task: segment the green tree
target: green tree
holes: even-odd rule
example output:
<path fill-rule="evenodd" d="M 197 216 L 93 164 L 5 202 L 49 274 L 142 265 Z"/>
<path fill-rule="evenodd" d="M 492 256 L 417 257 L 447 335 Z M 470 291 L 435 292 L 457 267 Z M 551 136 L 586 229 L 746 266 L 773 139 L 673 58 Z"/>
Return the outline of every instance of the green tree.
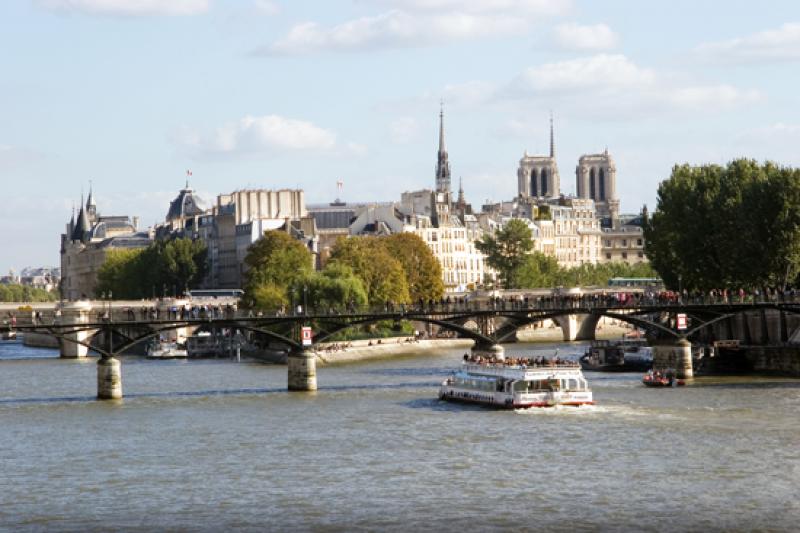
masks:
<path fill-rule="evenodd" d="M 148 298 L 155 294 L 170 293 L 181 294 L 185 289 L 196 288 L 206 274 L 206 247 L 202 242 L 184 238 L 165 241 L 157 241 L 146 248 L 133 250 L 117 249 L 109 250 L 98 272 L 98 282 L 95 292 L 98 294 L 111 292 L 118 299 L 133 299 Z"/>
<path fill-rule="evenodd" d="M 201 241 L 183 238 L 166 241 L 160 241 L 155 244 L 157 262 L 156 262 L 162 285 L 174 290 L 175 294 L 183 293 L 183 290 L 196 287 L 205 276 L 207 270 L 206 253 L 206 246 Z"/>
<path fill-rule="evenodd" d="M 412 233 L 405 232 L 383 237 L 379 240 L 391 255 L 399 261 L 405 274 L 411 301 L 426 300 L 438 300 L 444 295 L 441 266 L 431 250 L 419 236 Z"/>
<path fill-rule="evenodd" d="M 142 259 L 145 254 L 145 249 L 112 249 L 107 252 L 103 263 L 98 271 L 98 280 L 95 293 L 99 294 L 111 292 L 117 299 L 137 299 L 143 297 L 143 285 L 150 286 L 149 280 L 146 279 L 143 270 L 144 263 Z"/>
<path fill-rule="evenodd" d="M 282 231 L 268 231 L 258 240 L 250 246 L 244 261 L 247 268 L 244 286 L 245 293 L 243 299 L 245 305 L 255 308 L 272 310 L 288 303 L 289 299 L 288 289 L 309 276 L 312 271 L 312 254 L 303 244 Z"/>
<path fill-rule="evenodd" d="M 296 294 L 300 294 L 303 289 L 307 290 L 308 305 L 320 311 L 339 310 L 351 308 L 359 309 L 367 305 L 367 292 L 361 279 L 355 275 L 351 268 L 343 264 L 334 262 L 328 264 L 321 273 L 311 273 L 308 277 L 297 281 Z"/>
<path fill-rule="evenodd" d="M 0 302 L 40 302 L 53 301 L 58 299 L 58 294 L 55 292 L 19 284 L 0 284 Z"/>
<path fill-rule="evenodd" d="M 771 163 L 760 164 L 753 160 L 741 159 L 730 162 L 727 166 L 709 165 L 695 167 L 687 165 L 675 166 L 669 179 L 660 184 L 657 197 L 657 208 L 645 226 L 645 244 L 649 259 L 669 288 L 707 289 L 725 287 L 753 287 L 782 284 L 795 278 L 800 268 L 800 174 L 797 170 L 779 167 Z"/>
<path fill-rule="evenodd" d="M 494 235 L 484 235 L 481 240 L 476 241 L 476 248 L 486 256 L 486 262 L 500 274 L 500 278 L 504 288 L 508 289 L 519 288 L 522 282 L 520 278 L 523 268 L 529 260 L 528 256 L 533 248 L 532 231 L 525 221 L 518 219 L 511 219 L 504 227 L 496 231 Z"/>
<path fill-rule="evenodd" d="M 368 301 L 370 305 L 379 305 L 386 302 L 401 303 L 408 303 L 410 299 L 408 284 L 402 265 L 387 249 L 379 240 L 373 237 L 353 237 L 339 239 L 332 251 L 330 261 L 336 263 L 350 267 L 355 274 L 361 279 L 367 292 Z"/>
<path fill-rule="evenodd" d="M 546 255 L 535 250 L 534 252 L 526 256 L 524 263 L 520 267 L 517 279 L 520 288 L 538 288 L 553 287 L 559 285 L 559 277 L 562 270 L 557 261 L 554 257 Z"/>

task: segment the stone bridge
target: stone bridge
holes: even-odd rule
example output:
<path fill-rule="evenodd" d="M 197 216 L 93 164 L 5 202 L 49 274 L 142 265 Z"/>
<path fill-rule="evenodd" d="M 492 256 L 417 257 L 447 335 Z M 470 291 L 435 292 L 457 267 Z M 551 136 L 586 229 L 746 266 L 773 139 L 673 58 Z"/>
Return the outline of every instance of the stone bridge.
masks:
<path fill-rule="evenodd" d="M 609 317 L 645 330 L 654 347 L 654 360 L 675 367 L 680 377 L 692 377 L 691 338 L 741 339 L 746 341 L 758 336 L 762 340 L 788 341 L 800 324 L 800 303 L 786 299 L 771 301 L 662 301 L 641 297 L 623 301 L 613 297 L 586 296 L 578 298 L 543 298 L 526 301 L 493 300 L 415 306 L 389 305 L 371 311 L 335 312 L 311 311 L 291 315 L 277 314 L 257 316 L 227 304 L 205 306 L 188 314 L 178 310 L 183 304 L 172 302 L 137 307 L 79 301 L 66 303 L 54 309 L 52 314 L 28 311 L 10 321 L 8 315 L 3 317 L 4 329 L 48 334 L 59 338 L 62 357 L 85 357 L 90 349 L 98 352 L 98 398 L 118 398 L 122 396 L 120 364 L 116 356 L 137 344 L 167 332 L 186 332 L 199 329 L 232 328 L 257 333 L 288 347 L 288 389 L 293 390 L 315 390 L 317 386 L 314 346 L 349 328 L 387 321 L 398 323 L 405 321 L 430 324 L 475 341 L 473 352 L 502 356 L 502 343 L 513 339 L 518 328 L 550 319 L 561 326 L 565 340 L 591 340 L 599 318 Z M 305 345 L 300 339 L 300 326 L 311 326 L 316 334 Z M 466 327 L 470 322 L 478 327 Z"/>

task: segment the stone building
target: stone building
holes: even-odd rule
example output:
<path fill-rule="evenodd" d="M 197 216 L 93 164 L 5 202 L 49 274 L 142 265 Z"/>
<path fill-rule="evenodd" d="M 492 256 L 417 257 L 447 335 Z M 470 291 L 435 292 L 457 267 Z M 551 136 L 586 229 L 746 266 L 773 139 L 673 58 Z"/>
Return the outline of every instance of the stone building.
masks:
<path fill-rule="evenodd" d="M 601 262 L 622 262 L 631 265 L 648 261 L 644 251 L 643 215 L 620 215 L 616 224 L 602 227 L 602 238 Z"/>
<path fill-rule="evenodd" d="M 579 198 L 594 200 L 595 206 L 598 216 L 614 219 L 619 216 L 619 202 L 616 192 L 616 167 L 613 159 L 607 149 L 601 154 L 590 154 L 581 156 L 576 169 L 576 191 Z"/>
<path fill-rule="evenodd" d="M 185 237 L 194 239 L 198 237 L 199 231 L 199 219 L 208 212 L 204 207 L 202 200 L 197 196 L 187 181 L 185 186 L 175 199 L 171 201 L 164 223 L 156 226 L 156 239 Z"/>
<path fill-rule="evenodd" d="M 595 213 L 594 202 L 590 199 L 564 198 L 557 204 L 550 205 L 551 220 L 553 225 L 554 253 L 559 265 L 567 268 L 571 268 L 585 264 L 596 264 L 600 260 L 601 248 L 601 233 L 600 222 Z"/>
<path fill-rule="evenodd" d="M 307 213 L 303 191 L 287 189 L 278 190 L 257 189 L 235 191 L 229 194 L 218 195 L 215 205 L 198 218 L 198 236 L 207 246 L 208 273 L 203 285 L 207 288 L 242 288 L 246 266 L 243 261 L 250 245 L 263 236 L 264 232 L 272 230 L 286 231 L 304 242 L 314 254 L 318 253 L 314 221 Z"/>
<path fill-rule="evenodd" d="M 149 232 L 138 232 L 138 219 L 125 216 L 102 216 L 98 213 L 91 189 L 86 204 L 81 198 L 81 206 L 76 220 L 74 215 L 61 236 L 61 281 L 60 285 L 62 298 L 69 300 L 100 297 L 96 292 L 98 272 L 111 250 L 145 248 L 153 242 L 154 235 Z"/>
<path fill-rule="evenodd" d="M 519 162 L 518 173 L 518 196 L 524 198 L 528 197 L 557 199 L 560 195 L 560 180 L 555 152 L 553 120 L 551 115 L 550 124 L 550 155 L 529 155 L 527 151 Z"/>

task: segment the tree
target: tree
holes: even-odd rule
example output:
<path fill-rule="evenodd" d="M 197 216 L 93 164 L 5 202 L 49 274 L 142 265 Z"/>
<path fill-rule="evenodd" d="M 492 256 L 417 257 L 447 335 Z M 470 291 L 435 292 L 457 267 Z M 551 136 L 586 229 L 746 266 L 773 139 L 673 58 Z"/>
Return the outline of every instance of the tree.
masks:
<path fill-rule="evenodd" d="M 403 232 L 380 238 L 380 241 L 391 255 L 399 261 L 405 274 L 411 301 L 428 300 L 438 300 L 444 295 L 444 285 L 442 279 L 442 273 L 440 264 L 430 249 L 418 235 L 411 233 Z"/>
<path fill-rule="evenodd" d="M 553 287 L 559 285 L 559 278 L 562 270 L 557 261 L 554 257 L 535 251 L 527 256 L 524 263 L 520 267 L 518 275 L 518 284 L 520 288 L 534 288 Z"/>
<path fill-rule="evenodd" d="M 185 238 L 157 242 L 155 247 L 156 257 L 156 263 L 160 276 L 162 285 L 172 289 L 176 295 L 187 289 L 196 287 L 205 276 L 207 269 L 206 254 L 207 250 L 205 244 L 198 240 L 193 240 Z"/>
<path fill-rule="evenodd" d="M 107 252 L 103 263 L 98 271 L 96 294 L 111 293 L 118 299 L 138 299 L 143 297 L 142 291 L 150 286 L 142 272 L 143 266 L 142 258 L 145 253 L 145 249 L 112 249 Z"/>
<path fill-rule="evenodd" d="M 668 287 L 706 290 L 724 287 L 745 287 L 778 286 L 794 280 L 800 268 L 800 174 L 797 170 L 779 167 L 769 162 L 762 165 L 752 160 L 741 159 L 730 162 L 724 167 L 713 165 L 694 167 L 687 165 L 675 166 L 669 179 L 661 183 L 658 190 L 657 207 L 651 218 L 645 225 L 645 245 L 649 259 Z"/>
<path fill-rule="evenodd" d="M 297 281 L 306 278 L 312 271 L 312 255 L 304 245 L 283 231 L 269 231 L 249 247 L 244 262 L 247 268 L 244 286 L 245 293 L 243 299 L 245 305 L 256 308 L 272 310 L 288 303 L 288 288 L 295 286 Z"/>
<path fill-rule="evenodd" d="M 117 299 L 137 299 L 150 297 L 154 294 L 167 293 L 181 294 L 185 289 L 195 288 L 202 281 L 206 271 L 206 247 L 201 241 L 184 238 L 165 241 L 158 241 L 143 249 L 112 249 L 107 252 L 105 259 L 98 272 L 97 294 L 112 293 Z"/>
<path fill-rule="evenodd" d="M 372 305 L 379 305 L 387 302 L 400 303 L 408 303 L 410 299 L 409 290 L 404 270 L 400 262 L 388 252 L 387 248 L 377 239 L 373 237 L 353 237 L 339 239 L 331 252 L 330 262 L 350 267 L 356 276 L 361 279 L 367 292 L 368 303 Z"/>
<path fill-rule="evenodd" d="M 0 302 L 43 302 L 56 300 L 59 295 L 55 292 L 19 284 L 0 284 Z"/>
<path fill-rule="evenodd" d="M 520 276 L 524 265 L 529 261 L 528 257 L 533 247 L 532 232 L 529 226 L 522 219 L 511 219 L 504 227 L 496 231 L 494 235 L 484 235 L 481 240 L 476 241 L 476 248 L 486 256 L 486 262 L 493 268 L 498 271 L 504 288 L 508 289 L 519 288 L 521 284 Z"/>
<path fill-rule="evenodd" d="M 308 277 L 297 281 L 296 289 L 298 294 L 305 288 L 310 306 L 323 311 L 343 309 L 360 309 L 367 304 L 367 292 L 361 279 L 355 275 L 351 268 L 341 263 L 329 263 L 321 273 L 311 273 Z"/>

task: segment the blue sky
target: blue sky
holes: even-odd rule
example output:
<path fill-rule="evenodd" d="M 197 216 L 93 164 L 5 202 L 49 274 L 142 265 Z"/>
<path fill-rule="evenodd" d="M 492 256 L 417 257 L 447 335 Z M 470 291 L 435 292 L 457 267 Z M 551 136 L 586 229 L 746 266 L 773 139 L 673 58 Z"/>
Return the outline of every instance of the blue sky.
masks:
<path fill-rule="evenodd" d="M 140 216 L 143 226 L 162 220 L 190 168 L 192 185 L 208 203 L 219 193 L 249 187 L 305 189 L 308 204 L 331 201 L 336 195 L 336 180 L 344 181 L 343 199 L 354 201 L 397 201 L 403 191 L 434 186 L 439 102 L 444 99 L 447 142 L 454 182 L 462 177 L 467 199 L 477 206 L 487 200 L 511 199 L 516 193 L 516 167 L 525 150 L 541 154 L 548 149 L 548 112 L 555 114 L 557 153 L 563 193 L 575 191 L 574 169 L 579 155 L 608 149 L 617 162 L 617 188 L 625 213 L 655 205 L 656 189 L 675 163 L 720 163 L 742 156 L 800 166 L 800 121 L 797 91 L 800 56 L 800 4 L 795 2 L 695 1 L 465 0 L 9 0 L 0 4 L 0 185 L 2 189 L 0 272 L 32 265 L 58 265 L 59 235 L 91 179 L 101 214 Z"/>

